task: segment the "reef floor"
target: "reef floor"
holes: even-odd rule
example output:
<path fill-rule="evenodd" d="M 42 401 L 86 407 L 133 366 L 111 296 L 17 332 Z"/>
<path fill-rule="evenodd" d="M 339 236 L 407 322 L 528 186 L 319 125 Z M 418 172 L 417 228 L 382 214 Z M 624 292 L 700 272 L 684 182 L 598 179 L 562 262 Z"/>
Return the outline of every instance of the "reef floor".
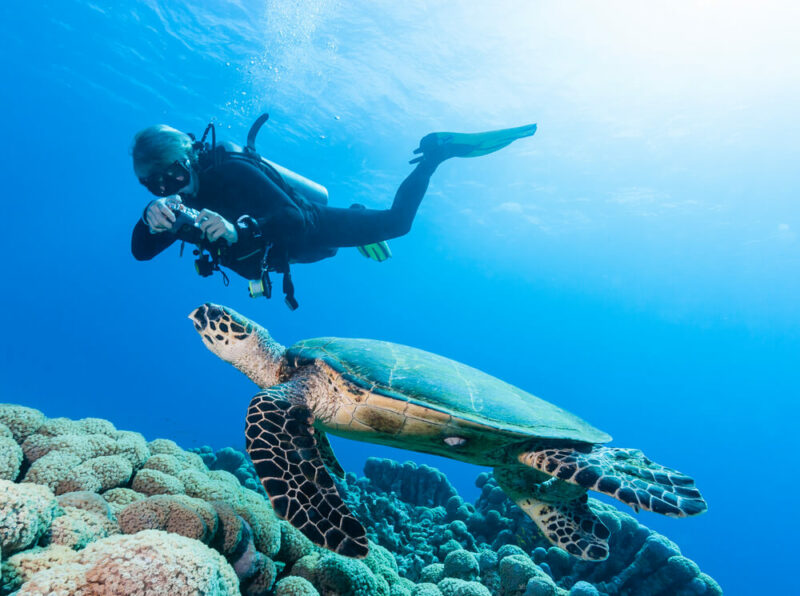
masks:
<path fill-rule="evenodd" d="M 168 438 L 148 441 L 139 433 L 120 429 L 104 419 L 47 418 L 42 412 L 20 405 L 0 404 L 0 595 L 137 595 L 356 596 L 666 596 L 721 595 L 723 590 L 668 539 L 638 523 L 633 517 L 594 500 L 591 505 L 611 531 L 609 559 L 601 562 L 579 561 L 546 541 L 531 520 L 507 498 L 489 473 L 481 473 L 475 481 L 482 493 L 475 503 L 465 502 L 441 472 L 428 466 L 374 458 L 367 461 L 362 478 L 350 473 L 338 483 L 349 507 L 367 528 L 371 551 L 365 559 L 349 559 L 314 546 L 298 531 L 276 516 L 245 454 L 231 448 L 184 450 Z"/>

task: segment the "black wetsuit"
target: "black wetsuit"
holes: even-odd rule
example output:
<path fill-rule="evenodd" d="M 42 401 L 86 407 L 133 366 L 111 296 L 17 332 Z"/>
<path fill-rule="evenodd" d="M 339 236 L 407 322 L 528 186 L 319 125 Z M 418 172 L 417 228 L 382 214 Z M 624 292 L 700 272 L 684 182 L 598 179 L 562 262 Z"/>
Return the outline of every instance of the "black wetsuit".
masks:
<path fill-rule="evenodd" d="M 334 255 L 337 248 L 360 246 L 402 236 L 408 232 L 437 163 L 424 159 L 401 184 L 390 209 L 383 210 L 329 207 L 311 202 L 296 196 L 292 197 L 257 166 L 242 157 L 230 157 L 215 165 L 205 166 L 200 160 L 199 189 L 196 196 L 182 196 L 184 204 L 198 210 L 207 209 L 216 212 L 234 225 L 241 216 L 247 215 L 255 219 L 262 236 L 255 240 L 252 229 L 236 226 L 240 241 L 225 250 L 222 264 L 248 279 L 260 278 L 264 250 L 270 247 L 270 260 L 279 267 L 298 262 L 314 262 Z M 181 237 L 169 231 L 153 234 L 140 219 L 134 227 L 131 246 L 133 255 L 137 260 L 150 260 Z"/>

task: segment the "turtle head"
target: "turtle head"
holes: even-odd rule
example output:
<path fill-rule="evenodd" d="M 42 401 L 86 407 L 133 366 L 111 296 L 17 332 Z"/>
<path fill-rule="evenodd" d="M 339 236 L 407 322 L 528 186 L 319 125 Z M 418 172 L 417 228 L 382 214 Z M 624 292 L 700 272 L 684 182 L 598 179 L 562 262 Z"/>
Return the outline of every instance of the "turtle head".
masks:
<path fill-rule="evenodd" d="M 233 365 L 247 376 L 261 388 L 269 387 L 278 383 L 278 376 L 285 348 L 273 340 L 267 330 L 230 308 L 210 303 L 206 303 L 192 311 L 189 316 L 207 348 L 223 360 Z"/>

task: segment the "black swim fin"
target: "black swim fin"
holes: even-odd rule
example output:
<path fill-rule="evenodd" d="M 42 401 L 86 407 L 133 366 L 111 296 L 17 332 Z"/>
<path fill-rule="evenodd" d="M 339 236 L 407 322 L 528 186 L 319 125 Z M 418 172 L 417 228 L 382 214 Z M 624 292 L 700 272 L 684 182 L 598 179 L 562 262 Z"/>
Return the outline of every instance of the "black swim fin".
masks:
<path fill-rule="evenodd" d="M 432 159 L 440 162 L 452 157 L 475 157 L 485 155 L 496 151 L 508 145 L 517 139 L 532 136 L 537 130 L 536 123 L 518 127 L 478 133 L 461 133 L 443 132 L 431 133 L 422 138 L 419 146 L 413 153 L 422 155 L 410 161 L 411 165 L 425 158 Z"/>

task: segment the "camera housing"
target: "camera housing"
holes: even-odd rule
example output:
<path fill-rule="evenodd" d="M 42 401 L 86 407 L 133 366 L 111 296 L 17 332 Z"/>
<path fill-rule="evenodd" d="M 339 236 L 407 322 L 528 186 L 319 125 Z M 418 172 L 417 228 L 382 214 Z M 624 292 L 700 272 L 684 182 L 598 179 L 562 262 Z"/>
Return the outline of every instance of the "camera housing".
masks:
<path fill-rule="evenodd" d="M 170 196 L 165 202 L 166 206 L 175 214 L 176 220 L 173 224 L 171 231 L 181 239 L 194 244 L 199 244 L 203 238 L 203 234 L 197 224 L 197 220 L 199 215 L 199 211 L 187 206 L 176 196 Z"/>

